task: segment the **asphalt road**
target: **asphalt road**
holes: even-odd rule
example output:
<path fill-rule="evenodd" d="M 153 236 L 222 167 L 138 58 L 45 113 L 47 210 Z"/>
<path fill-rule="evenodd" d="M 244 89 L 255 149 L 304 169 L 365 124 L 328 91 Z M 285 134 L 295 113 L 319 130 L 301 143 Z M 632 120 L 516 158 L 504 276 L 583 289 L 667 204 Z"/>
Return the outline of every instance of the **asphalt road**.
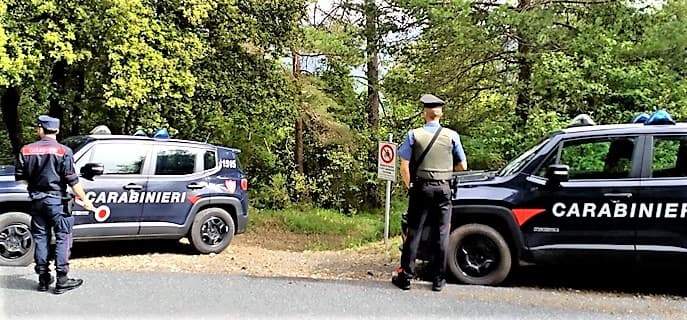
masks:
<path fill-rule="evenodd" d="M 441 294 L 430 291 L 428 283 L 417 282 L 410 292 L 402 292 L 386 282 L 362 281 L 330 281 L 284 278 L 256 278 L 241 276 L 169 273 L 97 273 L 76 270 L 72 273 L 86 279 L 83 287 L 60 296 L 35 291 L 35 276 L 30 268 L 14 268 L 0 267 L 0 318 L 18 319 L 61 318 L 77 319 L 82 318 L 192 318 L 196 319 L 217 318 L 382 318 L 521 319 L 649 319 L 670 318 L 679 319 L 687 317 L 687 307 L 685 300 L 662 297 L 639 297 L 622 294 L 568 292 L 549 289 L 519 288 L 493 288 L 473 286 L 449 285 Z"/>

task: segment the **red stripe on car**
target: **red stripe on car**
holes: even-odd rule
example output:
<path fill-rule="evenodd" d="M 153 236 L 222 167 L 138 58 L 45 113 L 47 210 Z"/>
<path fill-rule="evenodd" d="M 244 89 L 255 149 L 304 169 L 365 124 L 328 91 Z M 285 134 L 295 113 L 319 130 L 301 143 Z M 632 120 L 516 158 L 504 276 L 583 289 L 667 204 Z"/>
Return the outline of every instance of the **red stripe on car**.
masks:
<path fill-rule="evenodd" d="M 195 204 L 200 198 L 200 196 L 191 194 L 189 195 L 188 196 L 188 200 L 193 204 Z"/>
<path fill-rule="evenodd" d="M 528 221 L 532 218 L 546 211 L 545 209 L 513 209 L 513 213 L 519 226 L 522 226 Z"/>

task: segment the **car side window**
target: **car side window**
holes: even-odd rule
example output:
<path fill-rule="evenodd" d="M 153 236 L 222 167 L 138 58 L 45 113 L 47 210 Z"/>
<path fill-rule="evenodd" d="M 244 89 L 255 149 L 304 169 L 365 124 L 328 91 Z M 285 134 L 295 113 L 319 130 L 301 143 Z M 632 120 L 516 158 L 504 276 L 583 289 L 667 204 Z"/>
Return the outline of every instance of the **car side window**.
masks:
<path fill-rule="evenodd" d="M 196 172 L 196 161 L 197 153 L 194 149 L 179 147 L 171 147 L 169 148 L 165 148 L 158 150 L 156 157 L 155 175 L 186 175 Z"/>
<path fill-rule="evenodd" d="M 104 175 L 138 175 L 142 174 L 143 165 L 150 149 L 149 145 L 144 144 L 124 143 L 107 143 L 96 145 L 93 151 L 93 154 L 89 162 L 94 163 L 100 163 L 104 165 Z"/>
<path fill-rule="evenodd" d="M 590 140 L 576 140 L 564 142 L 560 158 L 560 163 L 570 166 L 569 176 L 571 180 L 600 179 L 616 179 L 629 178 L 632 170 L 632 162 L 636 141 L 636 137 L 614 137 L 612 138 L 606 138 Z"/>
<path fill-rule="evenodd" d="M 652 176 L 656 178 L 671 177 L 683 177 L 687 176 L 687 136 L 671 136 L 669 137 L 654 137 L 653 147 Z"/>
<path fill-rule="evenodd" d="M 552 153 L 548 155 L 546 160 L 540 167 L 536 174 L 537 176 L 542 177 L 546 177 L 546 174 L 549 166 L 555 164 L 557 159 L 558 148 L 555 148 L 552 152 Z"/>
<path fill-rule="evenodd" d="M 204 158 L 203 160 L 204 166 L 203 170 L 207 170 L 214 169 L 217 165 L 216 156 L 216 152 L 214 151 L 206 151 L 204 154 Z"/>

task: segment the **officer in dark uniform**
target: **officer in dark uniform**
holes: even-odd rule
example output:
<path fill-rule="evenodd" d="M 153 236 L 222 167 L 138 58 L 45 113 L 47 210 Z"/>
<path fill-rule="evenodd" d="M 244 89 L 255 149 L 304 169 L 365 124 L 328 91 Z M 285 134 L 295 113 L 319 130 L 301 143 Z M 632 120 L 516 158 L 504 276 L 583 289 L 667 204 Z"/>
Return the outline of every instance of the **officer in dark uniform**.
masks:
<path fill-rule="evenodd" d="M 24 146 L 18 156 L 15 177 L 17 181 L 26 181 L 31 203 L 31 230 L 36 245 L 34 258 L 36 263 L 35 270 L 39 276 L 38 291 L 47 291 L 54 280 L 50 273 L 48 256 L 51 238 L 51 227 L 54 231 L 56 242 L 55 253 L 57 281 L 54 292 L 59 294 L 78 287 L 84 282 L 80 279 L 72 279 L 68 278 L 69 265 L 68 261 L 72 243 L 72 232 L 74 220 L 64 205 L 68 201 L 67 186 L 69 185 L 78 198 L 82 200 L 84 209 L 92 211 L 94 206 L 86 196 L 75 169 L 72 150 L 56 141 L 56 136 L 59 131 L 59 120 L 48 116 L 39 116 L 37 126 L 37 133 L 40 140 L 34 143 Z"/>
<path fill-rule="evenodd" d="M 400 267 L 397 275 L 392 278 L 392 282 L 400 288 L 406 290 L 410 289 L 410 281 L 414 276 L 414 266 L 418 248 L 425 223 L 431 226 L 432 230 L 431 244 L 433 248 L 433 281 L 432 290 L 441 291 L 445 284 L 446 251 L 448 240 L 452 207 L 451 202 L 451 183 L 453 172 L 467 170 L 466 158 L 458 134 L 454 131 L 440 126 L 439 120 L 443 114 L 444 101 L 432 95 L 426 94 L 421 97 L 426 124 L 422 127 L 410 131 L 398 152 L 401 159 L 401 172 L 404 184 L 409 189 L 408 230 L 403 247 Z"/>

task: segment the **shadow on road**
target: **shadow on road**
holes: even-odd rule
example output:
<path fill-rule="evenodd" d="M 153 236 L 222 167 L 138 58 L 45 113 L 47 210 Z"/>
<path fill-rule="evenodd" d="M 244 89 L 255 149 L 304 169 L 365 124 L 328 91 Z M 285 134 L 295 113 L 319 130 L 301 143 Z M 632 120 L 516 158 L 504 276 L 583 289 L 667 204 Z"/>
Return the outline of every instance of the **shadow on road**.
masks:
<path fill-rule="evenodd" d="M 687 297 L 687 277 L 685 277 L 684 269 L 677 265 L 668 267 L 650 266 L 615 265 L 611 264 L 602 266 L 586 265 L 550 265 L 521 267 L 503 285 L 513 287 L 525 287 L 570 290 L 594 291 L 602 293 L 617 293 L 641 295 L 674 295 Z"/>
<path fill-rule="evenodd" d="M 38 283 L 37 276 L 33 279 L 28 278 L 23 275 L 2 275 L 0 278 L 0 288 L 6 289 L 35 291 L 37 287 Z"/>
<path fill-rule="evenodd" d="M 589 292 L 640 295 L 670 295 L 682 297 L 687 297 L 687 279 L 685 269 L 682 264 L 664 265 L 643 265 L 615 263 L 604 263 L 603 265 L 585 264 L 547 265 L 526 266 L 516 269 L 501 286 L 505 287 L 568 290 L 577 290 Z M 426 264 L 420 263 L 418 267 L 418 274 L 424 281 L 432 281 L 423 271 L 430 267 Z M 449 281 L 458 284 L 458 280 L 454 278 Z"/>
<path fill-rule="evenodd" d="M 189 255 L 198 255 L 189 244 L 183 243 L 178 240 L 136 240 L 134 241 L 119 241 L 97 242 L 88 242 L 74 243 L 72 250 L 71 259 L 98 257 L 111 257 L 161 253 L 165 253 Z"/>

